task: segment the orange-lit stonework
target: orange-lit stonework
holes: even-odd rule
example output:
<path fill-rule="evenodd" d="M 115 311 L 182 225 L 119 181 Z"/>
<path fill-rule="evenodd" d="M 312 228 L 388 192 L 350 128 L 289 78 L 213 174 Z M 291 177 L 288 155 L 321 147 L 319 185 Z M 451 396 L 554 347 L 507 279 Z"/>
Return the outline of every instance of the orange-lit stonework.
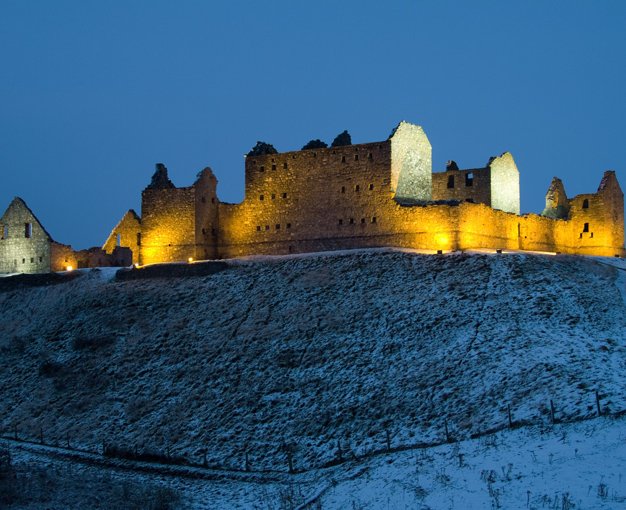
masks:
<path fill-rule="evenodd" d="M 245 199 L 239 204 L 221 203 L 217 196 L 217 181 L 209 167 L 201 171 L 192 186 L 178 188 L 170 181 L 165 167 L 159 164 L 150 184 L 143 190 L 141 217 L 130 209 L 113 229 L 102 247 L 78 251 L 53 241 L 21 199 L 14 200 L 0 220 L 0 272 L 38 272 L 105 265 L 146 264 L 177 261 L 182 262 L 262 254 L 271 255 L 369 247 L 400 247 L 438 251 L 481 249 L 523 250 L 606 256 L 624 256 L 624 198 L 614 171 L 605 171 L 597 192 L 568 198 L 562 182 L 554 177 L 546 195 L 546 206 L 542 214 L 520 214 L 519 172 L 510 152 L 489 159 L 484 168 L 461 169 L 451 160 L 443 172 L 432 173 L 432 147 L 422 127 L 401 121 L 387 140 L 372 143 L 249 156 L 245 160 Z"/>
<path fill-rule="evenodd" d="M 203 170 L 192 187 L 176 189 L 168 178 L 166 168 L 159 164 L 153 180 L 142 194 L 142 218 L 131 224 L 142 245 L 122 244 L 140 252 L 132 256 L 142 264 L 262 254 L 282 254 L 368 247 L 401 247 L 430 250 L 506 249 L 611 256 L 624 256 L 624 222 L 623 195 L 613 171 L 606 171 L 597 192 L 568 199 L 558 178 L 550 186 L 543 215 L 520 215 L 519 173 L 510 152 L 490 159 L 484 168 L 460 169 L 451 160 L 445 172 L 432 173 L 431 146 L 421 127 L 402 121 L 386 141 L 371 143 L 247 157 L 245 163 L 245 199 L 239 204 L 220 203 L 216 193 L 217 181 L 209 168 Z M 112 245 L 110 236 L 104 248 L 108 251 Z"/>

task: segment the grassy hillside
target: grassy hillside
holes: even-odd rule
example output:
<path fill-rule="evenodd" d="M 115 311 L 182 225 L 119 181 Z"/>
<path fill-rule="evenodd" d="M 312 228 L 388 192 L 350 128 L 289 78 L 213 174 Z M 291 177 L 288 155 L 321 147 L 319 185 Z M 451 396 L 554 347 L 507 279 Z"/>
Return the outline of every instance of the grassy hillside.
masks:
<path fill-rule="evenodd" d="M 446 432 L 457 439 L 507 424 L 508 405 L 515 421 L 549 422 L 551 399 L 559 420 L 596 414 L 596 389 L 604 412 L 626 409 L 626 310 L 616 282 L 623 271 L 598 260 L 576 257 L 462 255 L 430 256 L 398 252 L 363 252 L 351 254 L 240 262 L 212 276 L 115 282 L 96 270 L 63 284 L 0 292 L 0 388 L 0 429 L 23 436 L 96 448 L 104 443 L 141 450 L 158 450 L 215 466 L 244 469 L 247 459 L 250 470 L 287 470 L 289 457 L 296 471 L 382 448 L 445 440 Z"/>

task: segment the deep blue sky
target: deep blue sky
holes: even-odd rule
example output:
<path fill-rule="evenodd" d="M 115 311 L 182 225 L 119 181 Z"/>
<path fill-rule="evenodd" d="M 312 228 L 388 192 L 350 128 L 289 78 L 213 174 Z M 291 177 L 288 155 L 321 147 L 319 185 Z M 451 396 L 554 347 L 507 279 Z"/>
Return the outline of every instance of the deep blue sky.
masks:
<path fill-rule="evenodd" d="M 243 155 L 260 139 L 271 143 L 280 151 L 296 150 L 313 137 L 329 141 L 346 128 L 355 143 L 383 140 L 401 119 L 423 125 L 432 143 L 435 170 L 443 170 L 446 159 L 455 159 L 461 167 L 483 166 L 491 155 L 512 151 L 521 173 L 522 211 L 541 212 L 546 188 L 554 174 L 563 178 L 569 196 L 596 190 L 604 169 L 615 169 L 626 190 L 625 101 L 626 65 L 626 1 L 557 2 L 403 1 L 180 1 L 53 1 L 0 0 L 0 210 L 16 195 L 25 199 L 55 239 L 81 248 L 100 244 L 128 208 L 140 211 L 140 192 L 150 180 L 156 161 L 165 163 L 176 186 L 189 186 L 203 167 L 211 166 L 218 177 L 220 199 L 233 202 L 243 199 Z"/>

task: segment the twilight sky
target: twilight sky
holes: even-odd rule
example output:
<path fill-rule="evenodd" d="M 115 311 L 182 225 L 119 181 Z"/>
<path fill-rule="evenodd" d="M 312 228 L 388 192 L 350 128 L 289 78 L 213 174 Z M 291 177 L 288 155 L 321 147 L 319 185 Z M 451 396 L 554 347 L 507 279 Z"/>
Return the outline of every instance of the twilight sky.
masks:
<path fill-rule="evenodd" d="M 210 165 L 219 180 L 219 199 L 235 203 L 243 199 L 244 155 L 259 140 L 270 142 L 280 151 L 296 150 L 313 137 L 329 141 L 346 128 L 356 143 L 384 140 L 401 119 L 423 126 L 433 146 L 434 170 L 443 170 L 447 159 L 455 159 L 461 167 L 483 166 L 490 156 L 511 150 L 521 172 L 522 212 L 541 212 L 548 183 L 555 174 L 563 179 L 569 196 L 596 190 L 604 169 L 614 169 L 626 190 L 625 98 L 626 68 L 626 2 L 622 1 L 369 1 L 186 1 L 0 0 L 0 210 L 15 196 L 22 196 L 55 239 L 78 248 L 101 245 L 127 208 L 140 212 L 140 191 L 148 184 L 156 162 L 165 163 L 176 186 L 190 186 L 199 170 Z"/>

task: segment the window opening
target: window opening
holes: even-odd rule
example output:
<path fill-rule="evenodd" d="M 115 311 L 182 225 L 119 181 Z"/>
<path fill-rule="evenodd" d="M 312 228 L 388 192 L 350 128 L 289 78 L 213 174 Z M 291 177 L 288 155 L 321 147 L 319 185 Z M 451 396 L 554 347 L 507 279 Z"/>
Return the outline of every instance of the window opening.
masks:
<path fill-rule="evenodd" d="M 453 189 L 454 187 L 454 177 L 453 175 L 449 175 L 448 177 L 447 188 L 449 189 Z"/>
<path fill-rule="evenodd" d="M 473 185 L 473 181 L 474 175 L 473 177 L 473 172 L 469 172 L 465 174 L 465 184 L 468 188 L 469 187 Z"/>
<path fill-rule="evenodd" d="M 213 205 L 215 202 L 215 197 L 212 197 L 211 202 Z"/>
<path fill-rule="evenodd" d="M 370 191 L 374 189 L 374 185 L 373 184 L 369 184 L 369 189 Z"/>
<path fill-rule="evenodd" d="M 589 223 L 584 223 L 583 232 L 589 232 Z"/>
<path fill-rule="evenodd" d="M 377 218 L 376 217 L 372 217 L 371 222 L 371 223 L 375 223 L 377 222 Z"/>
<path fill-rule="evenodd" d="M 518 223 L 517 228 L 517 233 L 518 237 L 521 237 L 521 227 L 520 223 Z"/>
<path fill-rule="evenodd" d="M 369 154 L 368 152 L 368 160 L 371 160 L 369 161 L 373 160 L 373 157 L 371 151 Z"/>
<path fill-rule="evenodd" d="M 137 233 L 136 237 L 137 241 L 137 245 L 140 246 L 141 246 L 141 233 Z"/>
<path fill-rule="evenodd" d="M 345 193 L 345 186 L 342 186 L 341 189 L 341 193 Z"/>
<path fill-rule="evenodd" d="M 31 238 L 32 236 L 32 223 L 25 223 L 25 238 Z"/>
<path fill-rule="evenodd" d="M 264 172 L 265 170 L 264 166 L 262 166 L 264 165 L 260 166 L 259 170 L 260 172 Z"/>
<path fill-rule="evenodd" d="M 343 220 L 341 219 L 338 220 L 338 225 L 342 225 L 343 224 Z"/>
<path fill-rule="evenodd" d="M 288 169 L 288 165 L 285 161 L 285 163 L 283 163 L 283 169 Z"/>
<path fill-rule="evenodd" d="M 257 231 L 261 231 L 261 226 L 257 226 L 256 229 Z"/>
<path fill-rule="evenodd" d="M 263 201 L 264 199 L 264 195 L 260 195 L 259 198 L 260 201 Z"/>
<path fill-rule="evenodd" d="M 34 263 L 34 257 L 31 257 L 30 260 L 31 263 Z"/>
<path fill-rule="evenodd" d="M 119 247 L 121 246 L 121 233 L 116 233 L 116 246 Z"/>
<path fill-rule="evenodd" d="M 269 225 L 266 225 L 265 228 L 266 232 L 267 231 L 270 229 Z"/>
<path fill-rule="evenodd" d="M 201 202 L 204 203 L 206 203 L 206 197 L 202 196 L 201 198 Z"/>
<path fill-rule="evenodd" d="M 359 160 L 359 155 L 357 154 L 354 155 L 354 160 L 357 161 Z"/>
<path fill-rule="evenodd" d="M 283 193 L 282 196 L 283 199 L 286 199 L 287 197 L 287 193 Z"/>
<path fill-rule="evenodd" d="M 276 230 L 279 230 L 280 228 L 280 224 L 276 224 L 275 227 Z"/>
<path fill-rule="evenodd" d="M 587 209 L 589 207 L 589 203 L 588 199 L 584 199 L 583 202 L 582 207 L 583 209 Z"/>
<path fill-rule="evenodd" d="M 290 229 L 291 227 L 291 223 L 287 223 L 286 226 L 287 229 Z"/>
<path fill-rule="evenodd" d="M 354 224 L 354 218 L 350 218 L 350 224 Z"/>
<path fill-rule="evenodd" d="M 365 218 L 362 218 L 361 220 L 361 224 L 365 224 L 366 222 Z"/>
<path fill-rule="evenodd" d="M 360 191 L 360 185 L 356 185 L 355 187 L 355 191 L 358 192 Z"/>
<path fill-rule="evenodd" d="M 346 160 L 345 156 L 342 156 L 341 161 L 343 163 L 347 162 L 346 161 Z"/>
<path fill-rule="evenodd" d="M 272 170 L 276 170 L 276 165 L 274 164 L 272 164 Z"/>
<path fill-rule="evenodd" d="M 274 200 L 276 197 L 275 193 L 272 193 L 271 195 L 271 199 Z"/>

